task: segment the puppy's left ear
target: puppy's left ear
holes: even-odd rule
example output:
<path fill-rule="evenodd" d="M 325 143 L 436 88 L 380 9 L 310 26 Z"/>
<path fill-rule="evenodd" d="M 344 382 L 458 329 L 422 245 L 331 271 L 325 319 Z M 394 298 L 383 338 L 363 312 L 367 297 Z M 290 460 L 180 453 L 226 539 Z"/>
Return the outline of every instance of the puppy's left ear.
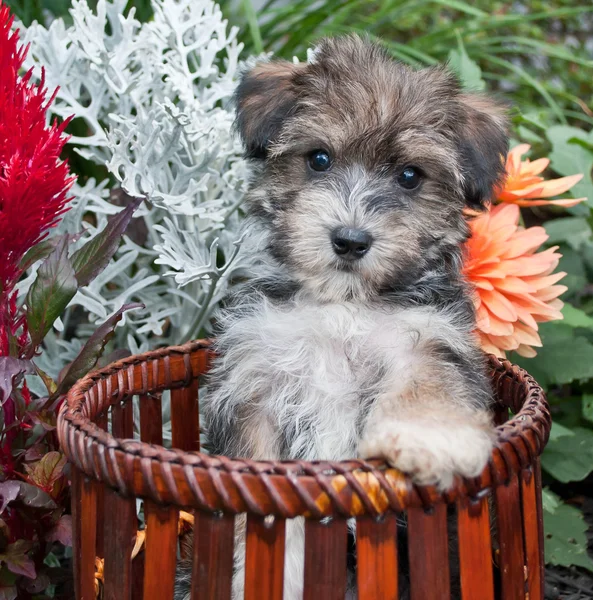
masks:
<path fill-rule="evenodd" d="M 459 143 L 464 179 L 463 190 L 466 202 L 469 207 L 476 209 L 483 208 L 486 203 L 492 200 L 497 186 L 504 180 L 506 155 L 508 151 L 509 143 L 507 128 L 508 124 L 505 109 L 486 97 L 476 94 L 460 94 L 461 103 L 464 116 L 463 123 L 459 132 Z"/>

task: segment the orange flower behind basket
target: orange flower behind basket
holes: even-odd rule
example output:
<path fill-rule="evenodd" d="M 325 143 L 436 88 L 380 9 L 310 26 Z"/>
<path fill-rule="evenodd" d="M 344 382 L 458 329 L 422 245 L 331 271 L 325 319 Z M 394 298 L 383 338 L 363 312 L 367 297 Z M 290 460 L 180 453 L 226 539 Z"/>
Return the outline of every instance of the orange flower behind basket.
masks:
<path fill-rule="evenodd" d="M 470 220 L 471 236 L 466 245 L 465 276 L 475 289 L 474 301 L 477 313 L 478 332 L 483 350 L 504 358 L 506 351 L 515 351 L 522 356 L 531 357 L 536 355 L 534 348 L 542 346 L 538 332 L 538 322 L 562 319 L 563 302 L 558 298 L 567 288 L 556 283 L 566 275 L 562 272 L 553 273 L 561 256 L 556 251 L 558 247 L 552 247 L 541 252 L 536 252 L 548 237 L 543 227 L 522 228 L 519 224 L 520 211 L 518 206 L 511 204 L 499 204 Z"/>
<path fill-rule="evenodd" d="M 566 192 L 583 178 L 583 174 L 578 174 L 551 180 L 546 180 L 540 174 L 546 169 L 550 162 L 549 158 L 542 158 L 532 161 L 528 159 L 521 160 L 522 155 L 529 151 L 530 145 L 521 143 L 508 152 L 506 163 L 506 172 L 507 176 L 503 188 L 496 194 L 496 201 L 510 203 L 525 207 L 548 205 L 571 207 L 586 200 L 586 198 L 570 199 L 544 200 Z"/>

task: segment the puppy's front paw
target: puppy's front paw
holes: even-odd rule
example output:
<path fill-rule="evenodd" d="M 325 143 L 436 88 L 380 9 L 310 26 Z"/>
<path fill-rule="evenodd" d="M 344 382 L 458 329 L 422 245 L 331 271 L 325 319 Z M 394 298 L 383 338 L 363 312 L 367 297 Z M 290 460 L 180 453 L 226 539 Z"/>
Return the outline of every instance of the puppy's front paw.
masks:
<path fill-rule="evenodd" d="M 385 421 L 372 428 L 359 445 L 359 455 L 363 458 L 383 458 L 392 466 L 410 475 L 418 485 L 436 485 L 441 491 L 450 488 L 453 483 L 454 476 L 474 477 L 479 475 L 487 464 L 494 445 L 494 428 L 482 418 L 483 422 L 467 423 L 456 421 L 452 423 L 428 421 Z"/>

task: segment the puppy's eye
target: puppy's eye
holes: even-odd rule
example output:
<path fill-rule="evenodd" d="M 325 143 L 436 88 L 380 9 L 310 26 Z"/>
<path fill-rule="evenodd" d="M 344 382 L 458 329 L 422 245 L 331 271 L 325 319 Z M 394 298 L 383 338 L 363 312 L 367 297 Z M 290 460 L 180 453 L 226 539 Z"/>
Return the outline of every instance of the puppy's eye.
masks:
<path fill-rule="evenodd" d="M 397 179 L 398 184 L 405 189 L 410 190 L 417 188 L 420 183 L 422 178 L 422 174 L 418 169 L 414 167 L 409 166 L 404 168 L 398 176 Z"/>
<path fill-rule="evenodd" d="M 329 170 L 331 168 L 332 162 L 329 153 L 323 150 L 316 150 L 309 154 L 308 159 L 308 163 L 311 168 L 316 171 L 321 172 Z"/>

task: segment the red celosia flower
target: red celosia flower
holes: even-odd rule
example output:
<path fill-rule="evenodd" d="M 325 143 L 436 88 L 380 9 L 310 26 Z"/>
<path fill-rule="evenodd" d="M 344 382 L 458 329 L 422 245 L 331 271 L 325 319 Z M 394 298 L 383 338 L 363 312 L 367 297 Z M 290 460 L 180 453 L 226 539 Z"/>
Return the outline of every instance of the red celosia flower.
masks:
<path fill-rule="evenodd" d="M 54 96 L 48 99 L 43 74 L 39 86 L 31 82 L 31 71 L 23 75 L 19 74 L 28 49 L 18 45 L 18 32 L 11 32 L 12 18 L 7 7 L 0 2 L 0 356 L 9 353 L 9 337 L 16 340 L 20 349 L 27 341 L 26 322 L 17 309 L 14 286 L 22 274 L 20 262 L 25 253 L 46 236 L 50 228 L 57 224 L 61 215 L 67 210 L 67 193 L 74 180 L 68 173 L 68 165 L 58 158 L 67 140 L 62 134 L 69 120 L 60 124 L 46 125 L 46 111 Z"/>
<path fill-rule="evenodd" d="M 465 276 L 475 289 L 474 301 L 476 306 L 478 331 L 482 347 L 485 351 L 503 357 L 506 351 L 515 351 L 520 355 L 528 357 L 535 356 L 534 346 L 541 346 L 541 341 L 537 332 L 539 322 L 562 319 L 562 301 L 558 298 L 567 288 L 556 283 L 567 274 L 562 272 L 554 273 L 561 255 L 556 252 L 557 247 L 552 247 L 542 252 L 536 252 L 548 236 L 543 227 L 531 227 L 526 229 L 519 226 L 520 211 L 518 205 L 502 204 L 493 207 L 470 221 L 472 235 L 466 246 L 467 253 L 464 269 Z"/>
<path fill-rule="evenodd" d="M 46 125 L 46 109 L 54 97 L 47 99 L 43 75 L 39 86 L 31 82 L 31 71 L 22 76 L 19 73 L 28 49 L 18 45 L 18 32 L 11 32 L 12 18 L 7 7 L 0 3 L 0 291 L 7 295 L 20 275 L 19 263 L 26 251 L 45 237 L 49 229 L 57 224 L 59 217 L 66 211 L 67 192 L 74 180 L 69 176 L 67 163 L 60 161 L 59 156 L 67 139 L 62 134 L 67 123 Z"/>

